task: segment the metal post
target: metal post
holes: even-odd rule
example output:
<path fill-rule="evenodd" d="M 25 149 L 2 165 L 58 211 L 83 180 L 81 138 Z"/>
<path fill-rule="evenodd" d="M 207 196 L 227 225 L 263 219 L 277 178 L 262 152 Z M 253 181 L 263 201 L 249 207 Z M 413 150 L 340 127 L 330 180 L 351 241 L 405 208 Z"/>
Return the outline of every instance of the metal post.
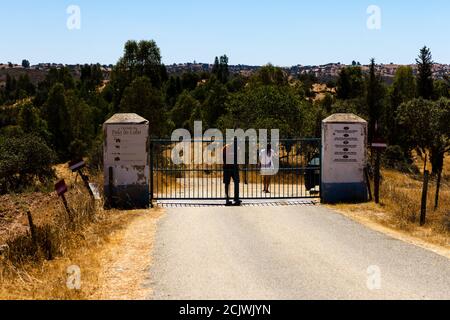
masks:
<path fill-rule="evenodd" d="M 239 177 L 240 173 L 239 171 L 238 154 L 238 140 L 236 136 L 234 139 L 234 170 L 236 170 L 235 175 L 236 173 L 235 177 Z M 239 187 L 240 189 L 239 182 L 233 179 L 235 189 L 234 192 L 235 193 L 234 196 L 235 201 L 238 205 L 240 202 L 240 198 L 239 191 L 240 193 Z"/>
<path fill-rule="evenodd" d="M 322 155 L 323 157 L 323 152 L 322 147 L 323 149 L 322 140 L 323 139 L 320 139 L 319 144 L 319 163 L 320 167 L 319 182 L 319 192 L 320 202 L 323 203 L 322 188 L 322 181 L 323 163 Z"/>
<path fill-rule="evenodd" d="M 376 150 L 375 170 L 374 177 L 374 182 L 375 186 L 374 187 L 375 199 L 375 203 L 378 204 L 380 203 L 380 179 L 381 181 L 380 174 L 380 161 L 381 163 L 380 155 L 380 151 Z"/>
<path fill-rule="evenodd" d="M 150 205 L 152 209 L 154 207 L 153 203 L 154 195 L 154 178 L 153 173 L 154 175 L 153 167 L 154 163 L 153 146 L 153 142 L 151 142 L 150 145 Z"/>
<path fill-rule="evenodd" d="M 368 170 L 367 166 L 366 168 L 365 166 L 364 171 L 365 177 L 367 185 L 368 192 L 369 196 L 369 201 L 372 201 L 373 199 L 373 197 L 371 187 L 370 178 Z"/>
<path fill-rule="evenodd" d="M 83 173 L 82 169 L 81 169 L 78 171 L 84 183 L 84 184 L 88 191 L 92 199 L 95 200 L 95 197 L 93 192 L 89 184 L 89 177 Z"/>

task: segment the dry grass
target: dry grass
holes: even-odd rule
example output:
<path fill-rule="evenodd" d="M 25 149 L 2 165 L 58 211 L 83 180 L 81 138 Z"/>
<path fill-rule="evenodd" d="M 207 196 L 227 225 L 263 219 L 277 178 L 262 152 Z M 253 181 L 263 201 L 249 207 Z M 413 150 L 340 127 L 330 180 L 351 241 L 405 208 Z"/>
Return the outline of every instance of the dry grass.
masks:
<path fill-rule="evenodd" d="M 60 177 L 64 177 L 72 185 L 66 196 L 72 213 L 69 219 L 60 199 L 55 194 L 43 194 L 39 196 L 35 194 L 10 196 L 4 212 L 11 212 L 10 221 L 4 221 L 3 230 L 15 225 L 14 232 L 8 232 L 0 233 L 0 242 L 2 246 L 0 256 L 0 299 L 88 299 L 96 294 L 101 285 L 100 275 L 104 267 L 104 258 L 99 254 L 112 245 L 116 245 L 118 234 L 124 230 L 137 216 L 132 212 L 106 211 L 101 209 L 101 204 L 94 205 L 81 182 L 75 183 L 73 177 L 70 172 L 64 172 L 64 164 L 58 171 Z M 67 278 L 67 268 L 73 265 L 79 266 L 82 271 L 82 290 L 69 290 L 66 285 Z M 37 246 L 32 242 L 25 213 L 29 209 L 32 213 L 37 233 Z M 99 176 L 93 181 L 100 182 Z M 32 201 L 33 197 L 37 197 L 38 201 Z"/>
<path fill-rule="evenodd" d="M 332 206 L 331 207 L 360 221 L 377 224 L 428 243 L 442 247 L 448 254 L 450 246 L 450 158 L 446 157 L 444 177 L 441 188 L 440 197 L 440 205 L 438 209 L 434 211 L 434 204 L 436 185 L 435 179 L 430 180 L 427 208 L 427 224 L 423 227 L 419 227 L 420 212 L 423 182 L 422 181 L 422 175 L 416 176 L 405 174 L 391 170 L 383 170 L 383 180 L 380 192 L 381 200 L 381 205 L 375 205 L 374 203 L 358 204 L 343 204 Z M 424 164 L 417 161 L 419 166 Z"/>
<path fill-rule="evenodd" d="M 101 285 L 100 280 L 100 274 L 103 267 L 100 252 L 111 243 L 115 233 L 122 231 L 134 217 L 130 214 L 116 211 L 99 212 L 96 222 L 69 236 L 65 243 L 64 254 L 51 261 L 29 261 L 20 265 L 16 265 L 9 261 L 3 261 L 1 276 L 0 299 L 26 300 L 30 299 L 37 300 L 46 299 L 67 300 L 88 299 L 95 295 Z M 82 283 L 81 290 L 72 290 L 67 288 L 66 282 L 68 278 L 67 268 L 73 265 L 79 266 L 81 270 L 81 279 Z"/>

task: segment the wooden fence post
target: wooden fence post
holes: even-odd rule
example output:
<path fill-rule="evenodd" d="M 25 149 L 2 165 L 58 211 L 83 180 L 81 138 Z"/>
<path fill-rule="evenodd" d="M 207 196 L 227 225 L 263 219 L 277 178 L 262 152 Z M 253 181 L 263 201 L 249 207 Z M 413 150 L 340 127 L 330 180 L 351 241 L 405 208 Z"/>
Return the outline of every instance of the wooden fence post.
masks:
<path fill-rule="evenodd" d="M 423 186 L 422 197 L 421 209 L 420 224 L 422 226 L 424 226 L 426 222 L 427 200 L 428 189 L 429 177 L 429 171 L 425 169 L 424 176 Z"/>
<path fill-rule="evenodd" d="M 27 214 L 30 231 L 31 237 L 33 244 L 33 246 L 37 252 L 38 246 L 37 237 L 35 225 L 34 225 L 31 213 L 28 209 Z"/>

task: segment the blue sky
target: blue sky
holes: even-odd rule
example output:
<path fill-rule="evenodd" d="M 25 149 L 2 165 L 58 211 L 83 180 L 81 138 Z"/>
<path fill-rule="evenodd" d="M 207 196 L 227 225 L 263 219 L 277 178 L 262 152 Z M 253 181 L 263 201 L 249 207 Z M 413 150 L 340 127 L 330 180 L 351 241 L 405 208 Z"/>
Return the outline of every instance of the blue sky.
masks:
<path fill-rule="evenodd" d="M 129 39 L 154 39 L 161 49 L 164 64 L 183 62 L 213 62 L 214 57 L 226 53 L 230 58 L 230 64 L 249 64 L 258 65 L 270 62 L 278 66 L 318 64 L 333 62 L 349 63 L 353 60 L 367 63 L 372 56 L 379 62 L 412 63 L 423 44 L 431 47 L 435 62 L 450 63 L 450 0 L 421 1 L 417 0 L 331 0 L 313 1 L 291 0 L 230 0 L 226 1 L 204 0 L 69 0 L 19 0 L 9 1 L 1 0 L 0 41 L 0 62 L 10 61 L 18 63 L 26 57 L 32 64 L 41 62 L 82 63 L 115 63 L 122 53 L 124 42 Z M 65 26 L 69 16 L 66 11 L 68 5 L 78 5 L 81 10 L 81 30 L 70 30 Z M 369 5 L 378 5 L 381 10 L 381 30 L 368 30 L 366 22 L 369 17 L 366 11 Z"/>

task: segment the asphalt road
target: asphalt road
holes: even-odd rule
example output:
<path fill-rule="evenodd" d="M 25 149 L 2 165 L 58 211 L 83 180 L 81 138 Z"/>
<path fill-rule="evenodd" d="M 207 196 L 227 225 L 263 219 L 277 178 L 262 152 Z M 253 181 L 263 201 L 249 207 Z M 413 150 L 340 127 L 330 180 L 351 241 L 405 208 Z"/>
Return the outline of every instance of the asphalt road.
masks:
<path fill-rule="evenodd" d="M 373 231 L 351 220 L 321 206 L 295 206 L 227 208 L 223 207 L 189 208 L 169 208 L 158 226 L 153 254 L 153 264 L 149 276 L 149 283 L 154 292 L 150 299 L 300 299 L 450 299 L 450 260 L 432 252 Z"/>

